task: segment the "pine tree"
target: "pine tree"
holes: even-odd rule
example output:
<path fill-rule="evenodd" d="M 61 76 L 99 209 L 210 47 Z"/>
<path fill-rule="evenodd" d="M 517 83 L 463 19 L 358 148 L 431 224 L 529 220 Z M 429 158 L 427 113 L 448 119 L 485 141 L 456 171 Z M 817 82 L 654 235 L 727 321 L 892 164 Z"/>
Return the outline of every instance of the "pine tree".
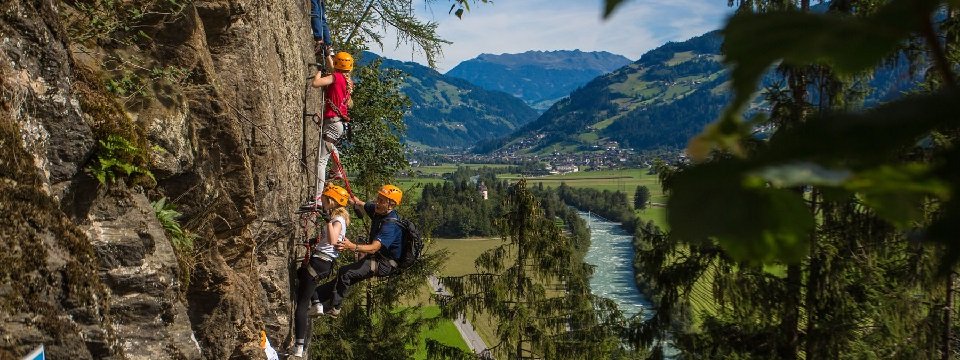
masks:
<path fill-rule="evenodd" d="M 640 210 L 645 210 L 650 197 L 650 193 L 648 187 L 641 185 L 636 188 L 634 196 L 634 208 Z"/>
<path fill-rule="evenodd" d="M 451 317 L 465 313 L 473 315 L 483 313 L 496 319 L 498 342 L 490 345 L 492 354 L 498 359 L 571 358 L 607 358 L 622 351 L 617 335 L 621 315 L 612 302 L 594 297 L 590 292 L 588 278 L 590 267 L 575 257 L 573 243 L 553 222 L 545 218 L 540 204 L 526 187 L 526 180 L 521 180 L 509 189 L 504 205 L 504 215 L 495 223 L 505 243 L 482 254 L 476 261 L 478 273 L 441 279 L 453 296 L 442 300 L 441 306 L 445 315 Z M 548 291 L 548 286 L 562 284 L 563 294 L 555 294 Z M 442 353 L 451 353 L 451 349 L 441 349 Z"/>

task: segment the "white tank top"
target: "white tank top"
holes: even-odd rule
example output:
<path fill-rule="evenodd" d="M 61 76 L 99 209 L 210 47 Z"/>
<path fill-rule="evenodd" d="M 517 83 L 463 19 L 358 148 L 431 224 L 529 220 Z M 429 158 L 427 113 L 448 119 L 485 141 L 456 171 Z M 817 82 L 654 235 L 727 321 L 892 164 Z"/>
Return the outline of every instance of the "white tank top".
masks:
<path fill-rule="evenodd" d="M 335 259 L 339 256 L 339 253 L 334 246 L 329 243 L 327 234 L 326 233 L 328 227 L 324 226 L 320 239 L 322 239 L 314 246 L 313 253 L 315 257 L 317 253 L 322 253 Z M 330 224 L 338 221 L 341 225 L 341 230 L 337 238 L 338 242 L 343 241 L 347 228 L 345 219 L 341 216 L 335 216 L 327 223 Z"/>

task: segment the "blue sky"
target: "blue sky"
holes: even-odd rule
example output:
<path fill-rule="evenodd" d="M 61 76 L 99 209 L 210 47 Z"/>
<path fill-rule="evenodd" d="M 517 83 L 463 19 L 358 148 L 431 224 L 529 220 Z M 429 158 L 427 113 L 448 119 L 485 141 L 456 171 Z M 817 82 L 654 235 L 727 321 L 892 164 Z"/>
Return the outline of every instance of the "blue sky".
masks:
<path fill-rule="evenodd" d="M 444 56 L 438 63 L 439 71 L 445 72 L 463 61 L 484 53 L 518 53 L 530 50 L 557 50 L 608 51 L 636 60 L 645 52 L 666 42 L 683 40 L 721 27 L 732 10 L 726 6 L 727 0 L 626 0 L 607 21 L 601 19 L 602 0 L 497 0 L 489 4 L 474 4 L 462 20 L 448 14 L 451 3 L 447 0 L 435 0 L 417 5 L 417 11 L 422 17 L 439 23 L 438 30 L 440 36 L 454 43 L 444 48 Z M 409 45 L 391 46 L 397 42 L 388 36 L 383 50 L 371 45 L 373 51 L 393 59 L 426 63 L 423 53 L 414 52 Z"/>

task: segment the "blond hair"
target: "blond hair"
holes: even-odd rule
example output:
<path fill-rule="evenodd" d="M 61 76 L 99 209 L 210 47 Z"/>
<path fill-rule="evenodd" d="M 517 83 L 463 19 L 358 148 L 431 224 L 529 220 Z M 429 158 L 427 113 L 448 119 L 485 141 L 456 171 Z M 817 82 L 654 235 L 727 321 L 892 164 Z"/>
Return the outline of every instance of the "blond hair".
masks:
<path fill-rule="evenodd" d="M 341 216 L 344 220 L 345 222 L 344 227 L 349 226 L 351 220 L 350 219 L 350 215 L 346 207 L 339 206 L 333 209 L 332 209 L 330 213 L 330 217 L 332 218 L 336 216 Z"/>

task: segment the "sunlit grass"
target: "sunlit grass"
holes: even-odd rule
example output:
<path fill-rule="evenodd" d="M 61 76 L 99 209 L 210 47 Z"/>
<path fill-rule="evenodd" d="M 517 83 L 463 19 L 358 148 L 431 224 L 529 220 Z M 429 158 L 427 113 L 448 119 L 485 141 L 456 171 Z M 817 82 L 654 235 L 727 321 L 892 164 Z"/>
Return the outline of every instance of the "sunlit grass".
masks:
<path fill-rule="evenodd" d="M 452 321 L 442 321 L 435 327 L 423 332 L 419 335 L 418 344 L 416 351 L 413 357 L 415 359 L 427 359 L 426 344 L 426 339 L 433 339 L 445 345 L 459 348 L 464 351 L 470 352 L 469 347 L 456 328 Z M 426 318 L 434 318 L 440 315 L 440 308 L 437 306 L 427 306 L 422 309 L 422 315 Z"/>
<path fill-rule="evenodd" d="M 558 187 L 562 182 L 573 188 L 591 188 L 599 190 L 619 191 L 626 193 L 631 202 L 637 186 L 643 185 L 650 189 L 650 202 L 665 203 L 666 197 L 662 192 L 661 187 L 655 174 L 648 174 L 648 169 L 623 169 L 621 170 L 582 171 L 566 174 L 535 177 L 528 177 L 527 181 L 530 186 L 542 184 L 546 187 Z M 517 174 L 501 174 L 500 178 L 512 181 L 522 178 Z"/>
<path fill-rule="evenodd" d="M 427 184 L 442 184 L 445 180 L 441 178 L 435 178 L 424 177 L 420 178 L 398 178 L 395 184 L 403 191 L 403 204 L 414 204 L 419 200 L 423 187 Z"/>
<path fill-rule="evenodd" d="M 459 166 L 475 169 L 486 167 L 493 168 L 503 168 L 513 166 L 509 164 L 483 164 L 468 163 L 464 164 L 444 164 L 438 165 L 418 166 L 410 168 L 413 171 L 419 171 L 425 174 L 441 175 L 455 172 Z"/>

